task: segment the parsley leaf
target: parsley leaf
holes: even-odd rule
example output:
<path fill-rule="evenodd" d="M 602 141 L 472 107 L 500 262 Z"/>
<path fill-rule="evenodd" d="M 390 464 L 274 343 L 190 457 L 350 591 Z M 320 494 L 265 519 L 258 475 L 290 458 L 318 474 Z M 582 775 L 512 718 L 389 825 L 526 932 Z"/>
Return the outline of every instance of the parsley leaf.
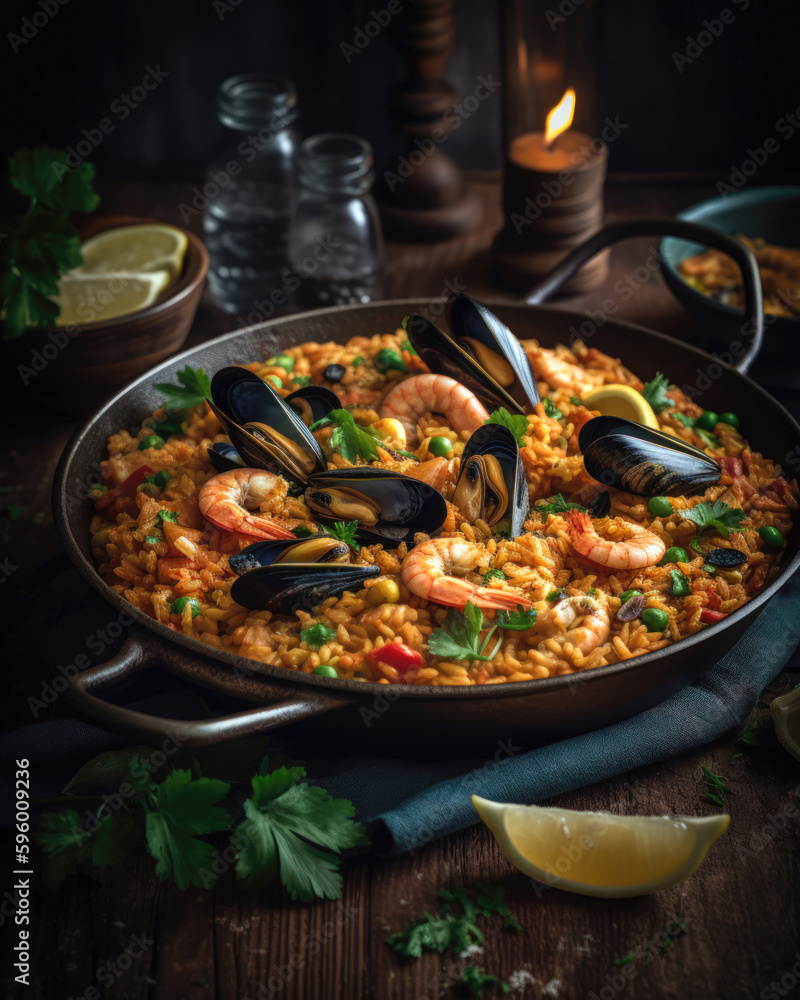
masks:
<path fill-rule="evenodd" d="M 519 445 L 523 445 L 523 436 L 528 432 L 528 418 L 521 414 L 512 414 L 506 409 L 501 407 L 491 413 L 490 417 L 484 422 L 484 425 L 496 424 L 508 428 L 512 433 L 516 439 Z"/>
<path fill-rule="evenodd" d="M 102 818 L 91 831 L 86 829 L 83 819 L 76 811 L 70 809 L 62 812 L 42 814 L 35 838 L 45 852 L 44 879 L 48 887 L 54 887 L 74 871 L 82 871 L 96 878 L 105 879 L 113 868 L 121 867 L 126 863 L 133 848 L 140 845 L 141 839 L 129 814 L 123 811 Z"/>
<path fill-rule="evenodd" d="M 301 767 L 281 767 L 269 774 L 252 778 L 253 796 L 244 803 L 245 819 L 237 828 L 233 839 L 243 844 L 237 852 L 236 874 L 250 885 L 257 885 L 269 880 L 278 869 L 281 881 L 293 898 L 309 901 L 316 897 L 335 899 L 341 896 L 342 880 L 339 870 L 339 851 L 367 843 L 363 826 L 353 820 L 354 808 L 347 800 L 335 799 L 322 789 L 301 782 L 307 772 Z"/>
<path fill-rule="evenodd" d="M 156 873 L 162 881 L 172 874 L 178 887 L 185 890 L 189 884 L 202 887 L 216 878 L 212 872 L 215 851 L 212 845 L 193 835 L 229 829 L 231 822 L 229 816 L 217 803 L 224 798 L 230 787 L 226 782 L 208 778 L 193 779 L 190 770 L 175 769 L 160 785 L 152 785 L 148 795 L 149 807 L 145 820 L 145 829 L 148 851 L 156 860 Z"/>
<path fill-rule="evenodd" d="M 479 998 L 483 996 L 483 991 L 498 986 L 503 994 L 507 994 L 510 990 L 510 986 L 495 975 L 487 974 L 477 967 L 471 966 L 465 966 L 462 971 L 461 978 L 462 982 L 467 986 L 472 996 Z"/>
<path fill-rule="evenodd" d="M 83 162 L 74 168 L 68 167 L 66 151 L 43 146 L 34 148 L 22 148 L 8 158 L 11 185 L 22 194 L 56 211 L 70 211 L 92 212 L 99 203 L 99 197 L 91 187 L 96 170 L 91 163 Z"/>
<path fill-rule="evenodd" d="M 484 586 L 493 579 L 498 579 L 503 580 L 507 579 L 505 572 L 499 568 L 491 568 L 482 575 Z"/>
<path fill-rule="evenodd" d="M 716 805 L 723 806 L 723 800 L 726 794 L 734 794 L 724 785 L 724 780 L 721 776 L 713 774 L 709 769 L 700 764 L 703 773 L 702 780 L 707 789 L 706 794 L 706 798 Z"/>
<path fill-rule="evenodd" d="M 366 462 L 378 461 L 378 455 L 375 434 L 357 424 L 351 413 L 343 409 L 333 409 L 325 417 L 311 425 L 310 430 L 314 431 L 322 427 L 334 425 L 334 430 L 330 439 L 331 450 L 337 451 L 349 462 L 357 464 L 359 457 Z"/>
<path fill-rule="evenodd" d="M 568 512 L 570 510 L 576 510 L 580 512 L 586 512 L 588 508 L 572 502 L 565 500 L 562 494 L 556 494 L 551 501 L 541 504 L 534 505 L 534 510 L 543 515 L 552 513 L 556 514 Z"/>
<path fill-rule="evenodd" d="M 174 511 L 170 511 L 166 509 L 160 509 L 157 513 L 157 517 L 160 521 L 162 525 L 166 521 L 173 523 L 178 523 L 178 513 Z"/>
<path fill-rule="evenodd" d="M 357 367 L 365 362 L 363 356 L 359 355 L 350 362 L 352 367 Z"/>
<path fill-rule="evenodd" d="M 565 416 L 552 402 L 549 398 L 545 397 L 542 401 L 544 406 L 546 416 L 558 420 L 563 420 Z"/>
<path fill-rule="evenodd" d="M 670 415 L 672 416 L 685 426 L 693 429 L 697 418 L 685 415 L 686 414 L 675 412 Z"/>
<path fill-rule="evenodd" d="M 434 655 L 449 659 L 458 660 L 462 659 L 487 661 L 492 660 L 503 640 L 499 639 L 493 651 L 488 655 L 484 655 L 490 639 L 497 627 L 496 623 L 492 626 L 481 645 L 479 635 L 483 627 L 483 613 L 471 602 L 467 602 L 463 613 L 450 609 L 442 627 L 434 632 L 428 639 L 428 649 Z"/>
<path fill-rule="evenodd" d="M 641 394 L 650 405 L 654 412 L 658 414 L 676 404 L 665 394 L 670 384 L 668 379 L 658 371 L 653 380 L 644 384 Z"/>
<path fill-rule="evenodd" d="M 386 943 L 396 951 L 408 957 L 421 957 L 423 949 L 442 953 L 450 947 L 459 953 L 475 944 L 481 944 L 485 937 L 475 923 L 464 917 L 434 916 L 426 911 L 422 917 L 404 931 L 392 935 L 386 939 Z"/>
<path fill-rule="evenodd" d="M 519 631 L 523 631 L 531 628 L 535 624 L 537 617 L 537 610 L 533 608 L 526 610 L 522 605 L 518 605 L 516 612 L 499 611 L 497 617 L 497 623 L 501 628 Z"/>
<path fill-rule="evenodd" d="M 163 407 L 168 410 L 181 410 L 201 404 L 211 395 L 211 385 L 210 380 L 204 368 L 193 369 L 188 364 L 175 374 L 180 385 L 165 383 L 155 384 L 154 388 L 165 396 Z"/>
<path fill-rule="evenodd" d="M 577 406 L 582 405 L 582 400 L 578 397 L 572 394 L 569 398 L 569 402 L 573 405 Z"/>
<path fill-rule="evenodd" d="M 359 522 L 355 520 L 348 522 L 344 522 L 338 521 L 327 527 L 321 528 L 325 533 L 345 543 L 356 551 L 360 551 L 360 546 L 357 538 L 357 534 Z"/>
<path fill-rule="evenodd" d="M 737 530 L 746 516 L 743 510 L 739 508 L 732 508 L 722 500 L 716 500 L 712 503 L 705 501 L 689 509 L 680 511 L 680 516 L 697 524 L 698 533 L 709 527 L 715 527 L 723 537 L 728 537 L 730 530 Z M 694 540 L 692 547 L 698 548 Z"/>
<path fill-rule="evenodd" d="M 336 637 L 336 632 L 323 623 L 318 623 L 310 627 L 302 630 L 300 634 L 301 641 L 306 642 L 308 646 L 317 649 L 331 640 Z"/>
<path fill-rule="evenodd" d="M 401 351 L 407 351 L 413 356 L 418 354 L 418 353 L 411 343 L 407 336 L 401 345 Z"/>
<path fill-rule="evenodd" d="M 719 448 L 721 445 L 719 438 L 712 433 L 701 428 L 693 427 L 694 431 L 708 447 L 715 449 Z"/>
<path fill-rule="evenodd" d="M 614 964 L 619 966 L 624 965 L 630 964 L 635 960 L 635 956 L 634 952 L 630 952 L 625 955 L 621 957 L 614 960 Z"/>

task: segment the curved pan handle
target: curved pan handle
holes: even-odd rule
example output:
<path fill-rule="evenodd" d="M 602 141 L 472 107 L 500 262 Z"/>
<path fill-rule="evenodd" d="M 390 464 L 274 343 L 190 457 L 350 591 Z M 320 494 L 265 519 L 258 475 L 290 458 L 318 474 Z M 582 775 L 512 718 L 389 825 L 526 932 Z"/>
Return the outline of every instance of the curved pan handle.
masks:
<path fill-rule="evenodd" d="M 198 720 L 173 719 L 150 715 L 105 701 L 94 693 L 158 664 L 158 659 L 183 657 L 196 669 L 201 667 L 200 660 L 189 661 L 188 655 L 172 646 L 168 651 L 142 633 L 132 630 L 122 650 L 110 660 L 71 677 L 64 695 L 76 708 L 114 731 L 148 740 L 169 738 L 181 746 L 205 746 L 256 733 L 262 733 L 351 704 L 351 699 L 310 689 L 306 696 L 291 696 L 272 704 L 253 707 L 227 716 Z M 223 679 L 216 684 L 208 682 L 208 677 L 198 677 L 200 683 L 236 694 L 235 688 Z M 264 683 L 265 695 L 276 694 L 279 698 L 282 692 L 271 690 L 267 679 L 253 672 L 253 676 Z"/>
<path fill-rule="evenodd" d="M 634 219 L 607 225 L 567 255 L 564 259 L 526 298 L 527 304 L 536 305 L 544 303 L 589 260 L 602 250 L 624 239 L 641 236 L 666 236 L 680 238 L 710 246 L 727 254 L 737 263 L 742 273 L 745 298 L 745 315 L 752 318 L 742 326 L 742 335 L 746 338 L 745 326 L 752 330 L 749 344 L 730 366 L 744 375 L 762 348 L 764 325 L 762 290 L 757 262 L 749 248 L 725 233 L 700 224 L 674 219 Z"/>

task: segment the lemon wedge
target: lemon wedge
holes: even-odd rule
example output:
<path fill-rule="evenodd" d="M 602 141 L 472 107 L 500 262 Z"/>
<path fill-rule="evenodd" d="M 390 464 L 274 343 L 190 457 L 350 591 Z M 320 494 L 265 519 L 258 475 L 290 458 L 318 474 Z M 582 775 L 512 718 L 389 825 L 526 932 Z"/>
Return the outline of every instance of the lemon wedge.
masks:
<path fill-rule="evenodd" d="M 591 391 L 582 399 L 583 405 L 589 410 L 599 410 L 602 415 L 616 416 L 637 422 L 654 429 L 659 429 L 659 424 L 652 408 L 642 395 L 630 386 L 621 384 L 608 384 Z"/>
<path fill-rule="evenodd" d="M 773 700 L 770 707 L 774 722 L 776 734 L 786 750 L 800 761 L 800 685 L 790 692 Z"/>
<path fill-rule="evenodd" d="M 662 890 L 685 880 L 699 866 L 713 842 L 726 831 L 730 820 L 729 814 L 701 817 L 629 817 L 597 812 L 580 812 L 554 808 L 497 803 L 473 795 L 472 801 L 481 818 L 493 833 L 507 859 L 523 873 L 540 882 L 582 895 L 609 898 L 632 897 Z"/>
<path fill-rule="evenodd" d="M 143 273 L 167 271 L 172 281 L 176 281 L 181 271 L 188 240 L 185 233 L 172 226 L 157 224 L 145 224 L 120 227 L 104 231 L 81 244 L 82 264 L 75 273 L 100 275 L 114 272 Z"/>
<path fill-rule="evenodd" d="M 62 277 L 59 283 L 59 292 L 55 299 L 61 310 L 56 322 L 56 326 L 78 326 L 93 322 L 102 321 L 143 309 L 152 304 L 171 283 L 169 271 L 163 270 L 150 273 L 84 275 L 72 271 Z"/>

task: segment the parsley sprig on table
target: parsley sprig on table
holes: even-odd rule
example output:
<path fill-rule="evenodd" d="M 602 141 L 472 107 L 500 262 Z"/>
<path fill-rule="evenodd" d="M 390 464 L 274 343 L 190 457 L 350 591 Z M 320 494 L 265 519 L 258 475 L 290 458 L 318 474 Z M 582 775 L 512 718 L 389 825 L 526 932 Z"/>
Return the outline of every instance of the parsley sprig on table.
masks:
<path fill-rule="evenodd" d="M 528 418 L 521 414 L 512 414 L 506 408 L 501 407 L 493 411 L 490 415 L 488 419 L 484 421 L 484 425 L 498 425 L 503 426 L 510 430 L 516 439 L 519 445 L 523 445 L 523 436 L 527 433 L 528 427 Z"/>
<path fill-rule="evenodd" d="M 641 394 L 649 404 L 655 413 L 659 414 L 670 407 L 675 405 L 673 400 L 666 394 L 670 384 L 669 379 L 659 372 L 657 372 L 654 378 L 650 381 L 644 384 Z"/>
<path fill-rule="evenodd" d="M 729 788 L 727 788 L 722 777 L 713 773 L 703 765 L 700 765 L 702 772 L 702 781 L 706 787 L 706 798 L 714 804 L 719 806 L 723 806 L 723 801 L 726 794 L 733 794 Z"/>
<path fill-rule="evenodd" d="M 482 611 L 468 600 L 463 612 L 450 609 L 442 626 L 431 635 L 428 641 L 428 649 L 434 655 L 454 660 L 489 661 L 495 656 L 503 639 L 499 639 L 491 653 L 485 654 L 491 639 L 498 627 L 514 630 L 523 630 L 531 627 L 536 620 L 536 609 L 525 610 L 520 604 L 516 612 L 499 612 L 496 620 L 481 643 L 480 634 L 484 627 L 484 620 Z"/>
<path fill-rule="evenodd" d="M 52 326 L 61 309 L 52 299 L 58 292 L 58 280 L 63 273 L 82 264 L 79 237 L 68 217 L 72 211 L 91 212 L 98 206 L 99 198 L 93 188 L 94 166 L 86 161 L 70 169 L 65 151 L 42 147 L 20 149 L 8 159 L 10 185 L 29 202 L 26 210 L 4 224 L 5 236 L 0 242 L 0 312 L 8 338 L 21 335 L 27 327 Z"/>
<path fill-rule="evenodd" d="M 366 462 L 378 461 L 377 442 L 381 440 L 379 433 L 371 429 L 358 425 L 350 412 L 344 409 L 333 409 L 323 418 L 311 425 L 310 431 L 333 425 L 334 429 L 330 438 L 330 447 L 351 463 L 357 463 L 359 458 Z"/>
<path fill-rule="evenodd" d="M 210 380 L 204 368 L 193 369 L 189 364 L 175 374 L 180 385 L 165 383 L 154 384 L 154 388 L 164 396 L 163 406 L 166 410 L 178 411 L 198 405 L 204 402 L 206 398 L 211 396 L 211 387 Z"/>

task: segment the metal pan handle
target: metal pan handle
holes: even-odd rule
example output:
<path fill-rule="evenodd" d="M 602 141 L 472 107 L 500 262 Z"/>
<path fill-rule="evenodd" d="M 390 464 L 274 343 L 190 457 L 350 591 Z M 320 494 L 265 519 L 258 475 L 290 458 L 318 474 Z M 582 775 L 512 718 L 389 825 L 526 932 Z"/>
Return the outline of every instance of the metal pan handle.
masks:
<path fill-rule="evenodd" d="M 169 738 L 181 746 L 205 746 L 257 733 L 262 733 L 351 704 L 351 699 L 312 690 L 304 697 L 287 697 L 273 704 L 261 705 L 226 716 L 190 721 L 154 716 L 108 702 L 94 694 L 109 686 L 129 678 L 167 658 L 185 658 L 196 669 L 201 663 L 175 647 L 167 651 L 143 632 L 133 628 L 120 653 L 106 662 L 77 674 L 69 680 L 65 696 L 77 709 L 111 729 L 142 739 L 160 741 Z M 273 694 L 280 698 L 283 693 L 264 683 L 265 695 Z M 224 689 L 225 681 L 208 685 L 208 678 L 204 678 L 206 685 Z"/>
<path fill-rule="evenodd" d="M 743 342 L 738 345 L 745 349 L 729 366 L 744 375 L 761 350 L 764 334 L 764 324 L 762 291 L 757 262 L 752 252 L 733 237 L 704 225 L 675 219 L 637 219 L 608 224 L 568 254 L 564 259 L 526 298 L 528 304 L 539 305 L 545 302 L 587 262 L 599 252 L 615 243 L 627 238 L 658 235 L 680 238 L 710 246 L 727 254 L 737 263 L 742 273 L 745 298 L 744 315 L 751 318 L 742 325 Z"/>

